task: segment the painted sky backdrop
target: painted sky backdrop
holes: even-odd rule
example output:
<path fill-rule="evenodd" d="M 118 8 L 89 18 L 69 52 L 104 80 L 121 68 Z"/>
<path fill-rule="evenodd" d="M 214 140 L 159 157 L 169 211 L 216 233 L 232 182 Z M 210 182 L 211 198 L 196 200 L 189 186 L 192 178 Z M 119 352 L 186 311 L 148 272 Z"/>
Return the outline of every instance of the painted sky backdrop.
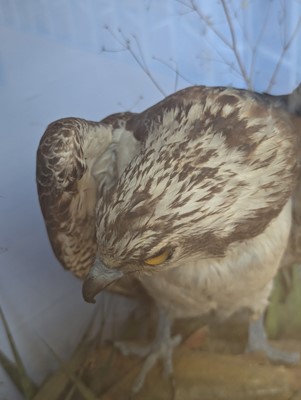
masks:
<path fill-rule="evenodd" d="M 216 85 L 251 86 L 256 90 L 282 94 L 291 91 L 301 81 L 300 62 L 300 35 L 301 1 L 241 0 L 226 1 L 226 10 L 220 0 L 93 0 L 0 0 L 0 183 L 0 303 L 12 328 L 30 374 L 39 382 L 57 365 L 38 337 L 42 337 L 64 356 L 68 356 L 81 336 L 94 308 L 84 303 L 81 297 L 81 283 L 64 271 L 55 259 L 50 248 L 38 204 L 35 185 L 35 154 L 40 138 L 49 122 L 62 117 L 75 116 L 98 120 L 111 113 L 127 110 L 140 111 L 178 89 L 194 84 Z M 14 391 L 3 373 L 0 377 L 0 399 L 8 397 L 18 400 L 20 396 Z M 119 301 L 102 295 L 100 301 L 107 304 L 118 303 L 119 314 L 114 314 L 115 319 L 122 319 L 124 313 Z M 8 345 L 0 326 L 0 348 L 9 354 Z"/>

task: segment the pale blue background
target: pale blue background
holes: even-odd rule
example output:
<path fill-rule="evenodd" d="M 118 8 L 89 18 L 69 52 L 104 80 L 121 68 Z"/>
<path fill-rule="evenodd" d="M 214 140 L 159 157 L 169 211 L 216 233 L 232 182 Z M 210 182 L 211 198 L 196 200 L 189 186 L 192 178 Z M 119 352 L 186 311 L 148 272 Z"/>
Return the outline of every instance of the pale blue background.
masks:
<path fill-rule="evenodd" d="M 246 81 L 235 71 L 237 67 L 233 52 L 186 4 L 196 4 L 199 11 L 227 41 L 231 41 L 230 33 L 220 1 L 130 0 L 0 0 L 0 183 L 0 303 L 7 317 L 31 375 L 39 382 L 57 366 L 38 337 L 42 337 L 64 357 L 68 356 L 78 341 L 94 309 L 81 299 L 81 283 L 61 268 L 51 252 L 38 204 L 35 185 L 35 153 L 40 138 L 48 123 L 61 117 L 74 116 L 97 120 L 111 113 L 124 110 L 139 111 L 149 106 L 175 90 L 193 84 L 246 86 Z M 262 91 L 266 90 L 281 53 L 283 40 L 289 37 L 299 21 L 301 13 L 301 1 L 235 0 L 226 2 L 231 10 L 238 48 L 243 64 L 250 70 L 252 47 L 257 49 L 251 81 L 255 90 Z M 275 93 L 289 92 L 301 81 L 300 31 L 285 55 L 271 91 Z M 116 323 L 125 317 L 124 304 L 109 297 L 102 296 L 108 307 L 108 313 Z M 122 35 L 131 39 L 131 47 L 141 63 L 143 57 L 152 76 L 161 90 L 156 87 L 134 58 L 117 40 L 124 42 Z M 11 387 L 4 373 L 0 377 L 0 400 L 6 398 L 19 400 L 20 396 Z M 179 78 L 175 83 L 175 73 L 153 57 L 162 60 L 178 70 L 185 79 Z M 3 330 L 0 325 L 0 348 L 10 354 Z M 134 37 L 138 38 L 143 55 L 139 51 Z M 106 27 L 115 35 L 115 39 Z"/>

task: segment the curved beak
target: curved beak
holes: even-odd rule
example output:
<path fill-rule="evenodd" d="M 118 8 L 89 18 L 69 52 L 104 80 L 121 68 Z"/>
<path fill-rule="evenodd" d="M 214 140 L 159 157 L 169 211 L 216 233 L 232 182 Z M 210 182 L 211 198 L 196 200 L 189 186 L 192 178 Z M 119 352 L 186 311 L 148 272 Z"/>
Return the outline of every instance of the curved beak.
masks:
<path fill-rule="evenodd" d="M 84 281 L 82 289 L 82 294 L 85 301 L 89 303 L 95 303 L 95 296 L 104 289 L 111 283 L 120 278 L 124 275 L 121 271 L 115 269 L 111 269 L 106 267 L 97 259 L 94 264 Z"/>

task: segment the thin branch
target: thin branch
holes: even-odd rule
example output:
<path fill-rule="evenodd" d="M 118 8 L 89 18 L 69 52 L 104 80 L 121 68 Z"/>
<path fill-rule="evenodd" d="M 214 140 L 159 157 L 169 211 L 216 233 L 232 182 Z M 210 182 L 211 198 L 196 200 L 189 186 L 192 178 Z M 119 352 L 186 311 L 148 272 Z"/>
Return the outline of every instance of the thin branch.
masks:
<path fill-rule="evenodd" d="M 235 56 L 237 62 L 242 75 L 248 88 L 252 90 L 252 84 L 249 78 L 245 68 L 243 64 L 238 50 L 236 41 L 236 37 L 234 29 L 230 15 L 225 0 L 220 0 L 225 14 L 228 25 L 230 31 L 232 44 L 231 47 Z"/>
<path fill-rule="evenodd" d="M 175 76 L 174 91 L 177 91 L 178 88 L 179 76 L 178 64 L 174 61 L 176 71 L 175 69 Z"/>
<path fill-rule="evenodd" d="M 238 69 L 240 74 L 243 78 L 248 88 L 251 89 L 252 85 L 245 68 L 242 62 L 237 46 L 235 33 L 232 21 L 226 4 L 224 0 L 219 0 L 223 8 L 226 19 L 230 32 L 231 38 L 230 42 L 214 25 L 211 21 L 209 17 L 204 14 L 198 7 L 195 0 L 190 0 L 190 4 L 184 4 L 188 7 L 195 11 L 200 18 L 211 30 L 222 42 L 227 47 L 232 51 L 235 57 L 236 61 L 238 65 Z M 234 68 L 232 64 L 226 63 L 232 68 Z"/>
<path fill-rule="evenodd" d="M 268 24 L 267 23 L 268 19 L 270 15 L 270 10 L 271 2 L 270 2 L 268 7 L 267 7 L 263 22 L 261 25 L 261 27 L 254 44 L 252 44 L 252 42 L 246 30 L 245 25 L 241 23 L 241 20 L 240 20 L 236 11 L 233 11 L 233 14 L 240 29 L 243 34 L 245 41 L 248 45 L 250 49 L 250 55 L 251 59 L 250 64 L 249 78 L 250 82 L 253 82 L 253 80 L 255 65 L 258 52 L 259 44 L 263 36 L 265 30 Z"/>
<path fill-rule="evenodd" d="M 191 8 L 189 5 L 182 0 L 176 0 L 178 3 L 183 5 L 187 7 L 187 8 Z"/>
<path fill-rule="evenodd" d="M 177 0 L 175 1 L 189 9 L 189 11 L 187 11 L 179 12 L 179 14 L 177 14 L 181 16 L 193 13 L 195 10 L 188 4 L 181 0 Z"/>
<path fill-rule="evenodd" d="M 286 41 L 287 37 L 287 24 L 285 23 L 287 14 L 286 11 L 286 9 L 284 1 L 281 1 L 281 14 L 280 14 L 278 19 L 279 25 L 283 27 L 282 32 L 282 46 L 285 46 Z"/>
<path fill-rule="evenodd" d="M 221 32 L 216 29 L 214 25 L 211 21 L 209 17 L 202 13 L 200 9 L 197 6 L 195 2 L 195 0 L 190 0 L 191 4 L 191 9 L 195 11 L 203 22 L 205 22 L 205 23 L 215 34 L 228 48 L 232 48 L 231 44 L 226 38 L 226 37 L 221 34 Z M 188 4 L 187 7 L 190 7 Z"/>
<path fill-rule="evenodd" d="M 112 31 L 108 25 L 105 25 L 104 28 L 105 29 L 108 31 L 115 40 L 117 42 L 124 48 L 126 48 L 126 47 L 122 41 L 120 41 L 119 37 L 113 32 L 115 31 Z M 118 31 L 120 32 L 120 28 Z"/>
<path fill-rule="evenodd" d="M 162 88 L 152 74 L 145 60 L 144 54 L 143 54 L 141 46 L 136 36 L 132 35 L 138 49 L 138 55 L 133 49 L 132 44 L 129 38 L 125 35 L 121 29 L 117 29 L 122 38 L 122 40 L 108 27 L 110 26 L 105 26 L 105 28 L 118 43 L 122 46 L 124 50 L 127 50 L 142 70 L 148 77 L 164 97 L 166 97 L 166 94 Z"/>
<path fill-rule="evenodd" d="M 101 52 L 114 53 L 118 53 L 123 52 L 128 50 L 123 48 L 121 49 L 109 49 L 105 46 L 102 46 L 101 51 Z"/>
<path fill-rule="evenodd" d="M 133 109 L 143 100 L 143 96 L 141 94 L 135 102 L 134 100 L 134 103 L 129 107 L 125 107 L 122 102 L 118 102 L 117 104 L 125 111 L 131 111 L 131 113 Z"/>
<path fill-rule="evenodd" d="M 147 64 L 145 59 L 144 54 L 141 47 L 139 40 L 138 40 L 136 35 L 132 35 L 133 39 L 134 38 L 136 45 L 137 46 L 140 57 L 140 59 L 141 59 L 145 69 L 146 67 L 147 69 Z"/>
<path fill-rule="evenodd" d="M 220 58 L 220 60 L 218 59 L 211 58 L 211 61 L 223 63 L 231 69 L 232 69 L 233 72 L 237 74 L 241 77 L 241 73 L 239 69 L 237 68 L 236 67 L 233 62 L 228 61 L 224 55 L 219 49 L 220 48 L 211 43 L 208 37 L 209 36 L 205 36 L 205 40 L 206 40 L 208 44 L 210 49 L 214 49 L 214 50 Z"/>
<path fill-rule="evenodd" d="M 176 68 L 175 68 L 172 66 L 166 61 L 160 58 L 153 56 L 153 60 L 157 61 L 164 65 L 175 73 L 175 88 L 177 88 L 178 84 L 178 80 L 179 76 L 181 78 L 189 84 L 192 85 L 194 85 L 194 83 L 192 82 L 181 73 L 178 69 L 177 63 L 173 60 L 176 66 Z"/>
<path fill-rule="evenodd" d="M 301 25 L 301 17 L 299 17 L 299 19 L 291 36 L 287 42 L 283 45 L 282 51 L 280 55 L 277 63 L 275 67 L 271 78 L 267 87 L 266 92 L 270 92 L 271 89 L 275 83 L 275 79 L 276 77 L 284 57 L 286 53 L 290 47 L 293 41 L 296 36 L 299 29 Z"/>
<path fill-rule="evenodd" d="M 245 41 L 250 48 L 252 50 L 253 50 L 253 46 L 250 39 L 249 35 L 248 35 L 244 24 L 242 24 L 238 16 L 237 11 L 233 10 L 233 15 L 242 33 L 245 40 Z"/>
<path fill-rule="evenodd" d="M 270 9 L 271 3 L 270 3 L 268 8 L 267 9 L 260 31 L 258 35 L 255 43 L 252 50 L 251 64 L 250 67 L 250 78 L 252 82 L 253 80 L 256 60 L 258 52 L 257 51 L 259 47 L 259 44 L 263 36 L 265 29 L 268 24 L 267 23 L 270 13 Z"/>
<path fill-rule="evenodd" d="M 235 66 L 234 62 L 232 62 L 228 61 L 222 53 L 216 48 L 214 48 L 215 52 L 217 53 L 220 58 L 220 60 L 218 59 L 213 59 L 211 60 L 217 63 L 222 63 L 229 67 L 230 69 L 240 77 L 241 77 L 241 71 Z"/>

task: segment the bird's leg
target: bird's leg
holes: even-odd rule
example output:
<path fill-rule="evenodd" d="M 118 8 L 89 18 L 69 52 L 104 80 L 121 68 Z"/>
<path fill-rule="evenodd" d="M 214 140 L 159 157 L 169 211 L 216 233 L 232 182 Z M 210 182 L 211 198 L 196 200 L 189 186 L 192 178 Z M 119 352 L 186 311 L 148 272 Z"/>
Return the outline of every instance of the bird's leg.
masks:
<path fill-rule="evenodd" d="M 146 357 L 142 368 L 135 381 L 132 389 L 133 393 L 137 393 L 143 386 L 146 376 L 160 357 L 164 364 L 164 374 L 167 376 L 171 376 L 173 372 L 173 365 L 172 361 L 173 349 L 181 342 L 181 336 L 177 335 L 171 338 L 171 329 L 172 321 L 169 315 L 163 310 L 159 310 L 159 314 L 155 339 L 150 345 L 143 346 L 135 345 L 130 345 L 123 342 L 119 342 L 115 343 L 116 347 L 125 355 L 136 355 L 140 357 Z"/>
<path fill-rule="evenodd" d="M 296 363 L 300 361 L 300 354 L 297 352 L 293 352 L 283 351 L 274 347 L 268 343 L 264 327 L 263 318 L 262 314 L 258 319 L 254 320 L 254 319 L 250 320 L 249 326 L 248 337 L 248 342 L 247 351 L 250 352 L 260 351 L 264 352 L 271 361 L 287 363 L 288 364 L 292 364 Z"/>

